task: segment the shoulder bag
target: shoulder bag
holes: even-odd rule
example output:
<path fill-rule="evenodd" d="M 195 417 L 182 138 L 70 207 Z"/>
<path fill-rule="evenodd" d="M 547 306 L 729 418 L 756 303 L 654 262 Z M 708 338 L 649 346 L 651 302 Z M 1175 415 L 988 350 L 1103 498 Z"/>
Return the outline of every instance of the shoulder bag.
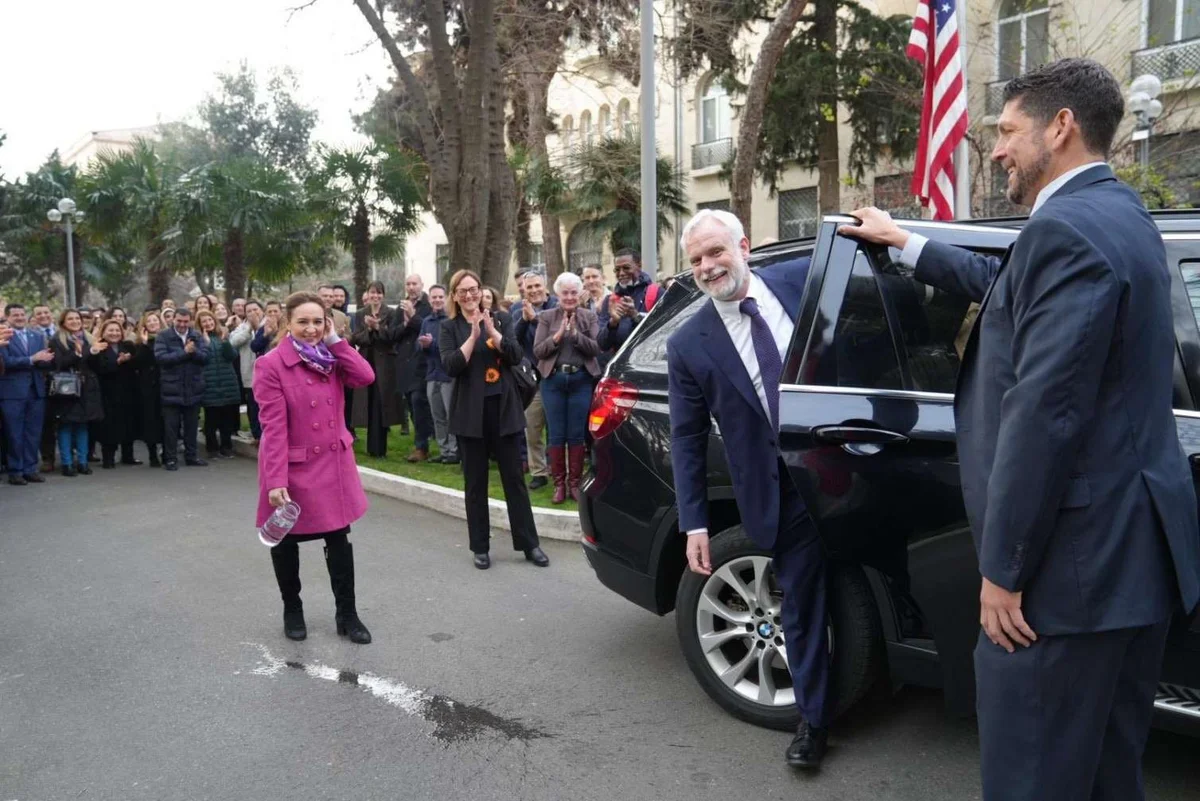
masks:
<path fill-rule="evenodd" d="M 49 395 L 56 397 L 80 397 L 82 386 L 81 376 L 76 370 L 54 372 L 50 374 L 49 389 Z"/>

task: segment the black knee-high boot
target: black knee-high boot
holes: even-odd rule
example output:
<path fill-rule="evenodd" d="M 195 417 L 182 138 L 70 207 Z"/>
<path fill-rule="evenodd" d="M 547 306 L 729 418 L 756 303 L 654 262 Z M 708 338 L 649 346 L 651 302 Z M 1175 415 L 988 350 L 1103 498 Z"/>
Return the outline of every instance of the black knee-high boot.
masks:
<path fill-rule="evenodd" d="M 356 611 L 354 565 L 352 545 L 343 537 L 335 537 L 327 540 L 324 551 L 336 607 L 336 625 L 338 635 L 346 636 L 353 642 L 360 644 L 370 643 L 372 639 L 370 634 L 359 618 Z"/>
<path fill-rule="evenodd" d="M 300 594 L 301 584 L 299 573 L 299 556 L 298 543 L 286 540 L 271 549 L 271 558 L 284 606 L 284 631 L 286 638 L 294 640 L 305 640 L 307 635 Z"/>

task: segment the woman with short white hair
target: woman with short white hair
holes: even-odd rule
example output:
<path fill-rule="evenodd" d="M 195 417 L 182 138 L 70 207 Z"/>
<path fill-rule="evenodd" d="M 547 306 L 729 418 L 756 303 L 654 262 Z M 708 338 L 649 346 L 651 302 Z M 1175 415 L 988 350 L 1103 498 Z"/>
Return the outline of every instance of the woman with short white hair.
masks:
<path fill-rule="evenodd" d="M 549 434 L 549 446 L 547 450 L 554 487 L 553 504 L 563 503 L 568 494 L 578 502 L 584 460 L 587 419 L 594 383 L 601 373 L 596 357 L 601 351 L 597 340 L 598 322 L 596 314 L 580 305 L 584 284 L 575 273 L 564 272 L 555 280 L 553 288 L 558 300 L 557 307 L 539 312 L 534 344 L 534 355 L 543 380 L 540 388 Z"/>

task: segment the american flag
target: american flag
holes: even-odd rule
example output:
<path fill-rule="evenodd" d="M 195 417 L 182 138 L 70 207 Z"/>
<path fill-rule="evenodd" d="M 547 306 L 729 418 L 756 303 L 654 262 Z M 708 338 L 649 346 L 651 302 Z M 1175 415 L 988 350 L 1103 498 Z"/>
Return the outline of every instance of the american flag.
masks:
<path fill-rule="evenodd" d="M 954 171 L 952 159 L 955 149 L 965 136 L 968 126 L 967 100 L 965 95 L 960 42 L 956 11 L 957 0 L 919 0 L 906 55 L 924 64 L 924 93 L 919 138 L 912 185 L 912 191 L 925 207 L 932 207 L 934 220 L 954 219 Z"/>

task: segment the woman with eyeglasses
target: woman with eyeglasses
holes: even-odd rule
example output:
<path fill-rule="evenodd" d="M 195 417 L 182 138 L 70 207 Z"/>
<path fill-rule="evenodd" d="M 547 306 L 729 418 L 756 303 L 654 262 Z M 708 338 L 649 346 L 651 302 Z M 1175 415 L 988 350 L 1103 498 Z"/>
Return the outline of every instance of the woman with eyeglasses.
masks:
<path fill-rule="evenodd" d="M 470 545 L 476 569 L 490 568 L 490 521 L 488 499 L 489 452 L 496 458 L 505 492 L 514 550 L 523 551 L 527 560 L 542 568 L 550 564 L 542 550 L 521 469 L 519 436 L 525 427 L 524 406 L 512 370 L 521 363 L 523 352 L 515 337 L 515 328 L 508 314 L 499 310 L 488 311 L 481 306 L 482 286 L 478 275 L 469 270 L 460 270 L 451 277 L 448 294 L 447 319 L 443 321 L 437 342 L 445 371 L 454 381 L 449 414 L 449 432 L 457 437 L 465 481 L 465 500 Z"/>

